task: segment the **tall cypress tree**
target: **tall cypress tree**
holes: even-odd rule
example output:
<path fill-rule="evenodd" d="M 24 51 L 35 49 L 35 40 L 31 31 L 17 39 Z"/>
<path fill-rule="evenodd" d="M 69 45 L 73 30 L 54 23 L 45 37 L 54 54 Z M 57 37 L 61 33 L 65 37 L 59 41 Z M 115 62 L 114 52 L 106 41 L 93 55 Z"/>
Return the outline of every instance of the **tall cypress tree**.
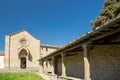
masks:
<path fill-rule="evenodd" d="M 98 27 L 100 27 L 105 24 L 110 22 L 112 20 L 119 16 L 120 16 L 120 0 L 105 0 L 105 2 L 103 8 L 100 13 L 100 16 L 97 17 L 95 21 L 91 22 L 92 26 L 93 26 L 93 30 Z"/>

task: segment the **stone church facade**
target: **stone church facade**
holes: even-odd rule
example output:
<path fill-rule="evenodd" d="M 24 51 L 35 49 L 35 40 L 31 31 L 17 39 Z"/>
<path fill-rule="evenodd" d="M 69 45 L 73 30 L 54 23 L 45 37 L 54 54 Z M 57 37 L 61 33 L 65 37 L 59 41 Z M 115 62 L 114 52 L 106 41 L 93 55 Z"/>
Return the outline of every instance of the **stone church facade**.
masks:
<path fill-rule="evenodd" d="M 16 70 L 25 69 L 29 70 L 38 71 L 39 69 L 39 62 L 38 60 L 42 57 L 49 54 L 50 53 L 59 48 L 60 47 L 45 45 L 41 44 L 39 39 L 34 38 L 33 36 L 26 31 L 24 30 L 21 31 L 10 35 L 6 35 L 5 38 L 5 64 L 4 64 L 6 69 Z"/>

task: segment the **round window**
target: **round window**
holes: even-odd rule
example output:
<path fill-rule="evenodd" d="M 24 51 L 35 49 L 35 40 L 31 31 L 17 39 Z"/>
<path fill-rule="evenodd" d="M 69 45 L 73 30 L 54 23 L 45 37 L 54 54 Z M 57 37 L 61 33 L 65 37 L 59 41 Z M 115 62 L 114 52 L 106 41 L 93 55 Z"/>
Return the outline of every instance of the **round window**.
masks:
<path fill-rule="evenodd" d="M 23 40 L 20 40 L 21 45 L 24 46 L 28 43 L 27 42 L 25 39 L 21 39 Z"/>

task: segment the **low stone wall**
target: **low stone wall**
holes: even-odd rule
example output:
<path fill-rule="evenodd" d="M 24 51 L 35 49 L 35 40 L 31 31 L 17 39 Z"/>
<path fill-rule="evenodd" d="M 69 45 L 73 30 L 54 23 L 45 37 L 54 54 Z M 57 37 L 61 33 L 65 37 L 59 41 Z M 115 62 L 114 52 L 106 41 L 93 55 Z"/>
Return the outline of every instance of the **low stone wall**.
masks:
<path fill-rule="evenodd" d="M 49 74 L 47 74 L 48 78 L 51 80 L 58 80 L 58 79 L 57 75 Z"/>
<path fill-rule="evenodd" d="M 73 77 L 65 77 L 59 76 L 58 80 L 83 80 L 85 79 L 81 79 Z"/>

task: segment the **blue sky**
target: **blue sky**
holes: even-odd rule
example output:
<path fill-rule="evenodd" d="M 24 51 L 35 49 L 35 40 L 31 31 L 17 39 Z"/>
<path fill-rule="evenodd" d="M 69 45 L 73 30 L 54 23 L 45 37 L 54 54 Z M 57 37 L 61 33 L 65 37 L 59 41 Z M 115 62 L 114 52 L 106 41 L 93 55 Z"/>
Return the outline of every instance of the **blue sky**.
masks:
<path fill-rule="evenodd" d="M 95 19 L 99 14 L 102 8 L 104 1 L 105 0 L 0 0 L 0 51 L 4 51 L 4 39 L 6 34 L 11 34 L 15 32 L 17 32 L 24 29 L 26 30 L 35 37 L 40 39 L 42 44 L 56 45 L 60 46 L 64 45 L 73 40 L 81 36 L 92 29 L 92 27 L 90 23 L 90 21 Z"/>

